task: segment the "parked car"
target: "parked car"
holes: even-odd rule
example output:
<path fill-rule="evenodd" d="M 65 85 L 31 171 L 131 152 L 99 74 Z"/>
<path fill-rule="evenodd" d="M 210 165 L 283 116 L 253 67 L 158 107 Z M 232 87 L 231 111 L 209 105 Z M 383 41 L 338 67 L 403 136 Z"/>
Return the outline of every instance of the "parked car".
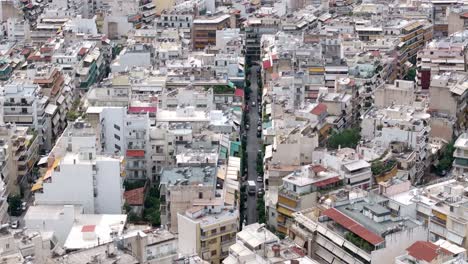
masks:
<path fill-rule="evenodd" d="M 261 132 L 262 130 L 262 126 L 258 126 L 257 129 L 257 131 Z"/>
<path fill-rule="evenodd" d="M 256 102 L 254 101 L 252 101 L 251 105 L 252 107 L 256 107 Z"/>
<path fill-rule="evenodd" d="M 19 228 L 19 221 L 17 220 L 12 221 L 10 222 L 10 226 L 12 229 L 16 229 Z"/>
<path fill-rule="evenodd" d="M 262 134 L 261 131 L 257 131 L 257 137 L 260 138 Z"/>
<path fill-rule="evenodd" d="M 27 207 L 27 203 L 26 202 L 22 202 L 21 206 L 21 210 L 24 211 L 26 211 Z"/>
<path fill-rule="evenodd" d="M 257 178 L 257 182 L 263 182 L 263 177 L 262 176 L 258 176 Z"/>
<path fill-rule="evenodd" d="M 258 188 L 257 192 L 257 196 L 260 197 L 262 197 L 264 194 L 264 189 L 262 188 Z"/>

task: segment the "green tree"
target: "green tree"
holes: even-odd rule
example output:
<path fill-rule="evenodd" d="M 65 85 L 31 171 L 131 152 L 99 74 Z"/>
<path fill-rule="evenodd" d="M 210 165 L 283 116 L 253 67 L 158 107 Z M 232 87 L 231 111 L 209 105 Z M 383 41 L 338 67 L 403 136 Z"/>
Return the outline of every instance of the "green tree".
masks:
<path fill-rule="evenodd" d="M 9 211 L 11 216 L 19 216 L 22 214 L 22 210 L 21 206 L 22 202 L 21 197 L 17 195 L 10 195 L 7 200 L 9 207 Z"/>
<path fill-rule="evenodd" d="M 441 157 L 438 162 L 434 167 L 435 167 L 435 172 L 440 175 L 441 175 L 449 171 L 452 167 L 453 161 L 454 161 L 453 154 L 455 150 L 455 148 L 453 142 L 450 142 L 446 147 L 441 156 Z"/>
<path fill-rule="evenodd" d="M 416 69 L 414 68 L 410 68 L 412 69 L 409 69 L 404 79 L 406 80 L 415 81 L 416 75 Z"/>
<path fill-rule="evenodd" d="M 158 188 L 156 187 L 152 187 L 149 192 L 145 200 L 144 208 L 144 219 L 154 226 L 160 226 L 161 222 L 160 215 L 160 193 Z"/>
<path fill-rule="evenodd" d="M 343 147 L 355 148 L 359 142 L 361 138 L 359 129 L 354 128 L 352 129 L 346 129 L 339 133 L 333 133 L 328 139 L 328 147 L 332 149 L 336 149 L 339 147 Z"/>
<path fill-rule="evenodd" d="M 146 182 L 145 180 L 137 180 L 133 181 L 125 180 L 123 184 L 125 191 L 131 190 L 143 187 L 145 186 Z"/>
<path fill-rule="evenodd" d="M 266 223 L 266 219 L 265 206 L 264 198 L 263 197 L 259 197 L 257 200 L 257 207 L 256 207 L 258 214 L 258 222 L 261 223 Z"/>

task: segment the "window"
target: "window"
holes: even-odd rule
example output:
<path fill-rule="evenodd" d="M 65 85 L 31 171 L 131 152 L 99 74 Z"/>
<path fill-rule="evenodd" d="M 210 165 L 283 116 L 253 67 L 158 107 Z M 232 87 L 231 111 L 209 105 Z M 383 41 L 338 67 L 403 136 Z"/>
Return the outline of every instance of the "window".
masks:
<path fill-rule="evenodd" d="M 211 252 L 211 256 L 214 256 L 218 253 L 216 252 L 218 251 L 214 250 L 212 251 Z"/>
<path fill-rule="evenodd" d="M 22 113 L 27 113 L 27 108 L 22 108 Z"/>
<path fill-rule="evenodd" d="M 14 101 L 14 98 L 10 98 L 10 103 L 14 103 L 15 99 Z"/>
<path fill-rule="evenodd" d="M 120 140 L 120 136 L 119 136 L 115 134 L 114 133 L 114 138 L 118 140 Z"/>
<path fill-rule="evenodd" d="M 114 148 L 115 146 L 115 150 L 116 148 L 119 152 L 121 149 L 121 147 L 119 145 L 115 144 Z"/>
<path fill-rule="evenodd" d="M 225 226 L 221 226 L 223 227 L 220 227 L 220 232 L 222 232 L 226 231 L 226 227 Z"/>
<path fill-rule="evenodd" d="M 6 249 L 9 249 L 9 244 L 8 243 L 5 245 Z"/>
<path fill-rule="evenodd" d="M 120 126 L 119 126 L 115 124 L 114 123 L 114 128 L 119 131 L 120 131 Z"/>
<path fill-rule="evenodd" d="M 200 199 L 204 198 L 203 197 L 203 193 L 201 192 L 199 192 L 198 197 Z"/>

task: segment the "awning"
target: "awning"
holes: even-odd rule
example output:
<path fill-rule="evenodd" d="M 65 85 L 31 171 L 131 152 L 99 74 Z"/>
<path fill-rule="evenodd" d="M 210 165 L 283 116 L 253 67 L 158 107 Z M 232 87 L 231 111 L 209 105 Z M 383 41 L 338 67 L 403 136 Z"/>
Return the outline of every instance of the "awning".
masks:
<path fill-rule="evenodd" d="M 383 243 L 385 240 L 380 236 L 374 233 L 344 214 L 334 208 L 331 208 L 324 211 L 323 214 L 327 216 L 337 223 L 342 226 L 346 229 L 352 232 L 373 245 L 377 245 Z"/>
<path fill-rule="evenodd" d="M 38 183 L 37 183 L 32 186 L 31 191 L 33 192 L 39 190 L 43 188 L 42 182 Z"/>
<path fill-rule="evenodd" d="M 43 157 L 38 161 L 37 165 L 42 165 L 47 163 L 48 159 L 48 157 L 46 156 L 44 157 Z"/>
<path fill-rule="evenodd" d="M 448 240 L 458 245 L 462 245 L 463 239 L 463 237 L 449 231 L 447 233 L 447 240 Z"/>
<path fill-rule="evenodd" d="M 53 165 L 49 168 L 48 169 L 46 173 L 43 178 L 43 180 L 46 180 L 52 176 L 52 173 L 55 168 L 59 165 L 60 161 L 60 159 L 55 159 Z"/>
<path fill-rule="evenodd" d="M 283 207 L 278 207 L 277 212 L 287 216 L 290 217 L 292 217 L 292 215 L 294 212 L 294 211 L 287 209 Z"/>
<path fill-rule="evenodd" d="M 335 183 L 339 181 L 340 181 L 339 177 L 332 177 L 334 178 L 330 178 L 322 181 L 316 182 L 313 184 L 318 187 L 322 187 L 327 185 Z"/>

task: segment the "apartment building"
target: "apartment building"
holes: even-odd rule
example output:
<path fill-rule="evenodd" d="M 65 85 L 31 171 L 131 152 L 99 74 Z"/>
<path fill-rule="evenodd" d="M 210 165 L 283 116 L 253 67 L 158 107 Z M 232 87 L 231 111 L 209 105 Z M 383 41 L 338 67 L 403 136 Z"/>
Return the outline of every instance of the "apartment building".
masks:
<path fill-rule="evenodd" d="M 457 139 L 454 144 L 455 150 L 453 154 L 453 155 L 455 159 L 453 163 L 453 172 L 451 172 L 455 175 L 462 176 L 468 175 L 468 134 L 466 133 L 462 133 Z"/>
<path fill-rule="evenodd" d="M 430 153 L 428 150 L 429 134 L 431 130 L 429 123 L 430 115 L 423 111 L 417 111 L 415 107 L 394 105 L 386 108 L 377 110 L 373 108 L 364 116 L 361 125 L 361 134 L 363 138 L 372 140 L 387 148 L 394 142 L 400 142 L 404 144 L 409 148 L 416 152 L 416 168 L 417 166 L 416 179 L 418 180 L 422 177 L 424 170 L 428 165 Z"/>
<path fill-rule="evenodd" d="M 239 213 L 237 209 L 232 207 L 226 207 L 222 198 L 218 198 L 212 200 L 196 199 L 193 203 L 194 206 L 186 211 L 185 214 L 178 214 L 179 252 L 183 254 L 188 254 L 197 253 L 203 260 L 218 264 L 229 255 L 229 247 L 236 242 L 236 234 L 239 229 Z"/>
<path fill-rule="evenodd" d="M 16 79 L 17 80 L 10 81 L 3 86 L 4 91 L 3 112 L 3 121 L 6 123 L 13 123 L 19 126 L 25 126 L 30 127 L 36 131 L 37 131 L 39 138 L 39 143 L 42 147 L 44 143 L 51 130 L 45 110 L 49 101 L 48 97 L 42 95 L 40 86 L 36 84 L 33 84 L 26 80 Z"/>
<path fill-rule="evenodd" d="M 167 226 L 170 231 L 176 233 L 178 232 L 178 214 L 182 214 L 188 209 L 192 207 L 195 199 L 202 199 L 209 200 L 215 198 L 216 178 L 216 167 L 205 166 L 207 167 L 184 167 L 180 168 L 164 169 L 161 174 L 160 185 L 161 205 L 161 223 L 166 226 Z"/>
<path fill-rule="evenodd" d="M 432 25 L 426 20 L 414 20 L 412 21 L 398 21 L 397 25 L 385 27 L 385 34 L 389 36 L 395 35 L 399 36 L 399 43 L 396 48 L 398 56 L 397 60 L 397 78 L 402 79 L 406 74 L 407 69 L 406 64 L 408 62 L 412 64 L 416 64 L 416 57 L 419 50 L 423 49 L 426 43 L 432 40 Z"/>
<path fill-rule="evenodd" d="M 127 252 L 131 252 L 134 257 L 141 263 L 160 264 L 173 264 L 174 259 L 178 259 L 178 237 L 169 231 L 160 229 L 146 229 L 148 230 L 139 231 L 139 230 L 127 232 L 118 243 L 118 247 L 123 247 Z"/>
<path fill-rule="evenodd" d="M 244 26 L 245 28 L 245 48 L 246 62 L 249 63 L 255 61 L 260 60 L 262 51 L 263 48 L 261 44 L 261 40 L 263 35 L 271 34 L 275 34 L 278 30 L 282 21 L 279 17 L 269 16 L 261 18 L 249 17 Z"/>
<path fill-rule="evenodd" d="M 184 36 L 190 38 L 191 30 L 194 16 L 191 12 L 187 12 L 175 10 L 166 11 L 162 12 L 156 23 L 157 32 L 161 32 L 167 28 L 173 29 L 178 29 L 179 32 L 183 32 Z"/>
<path fill-rule="evenodd" d="M 241 233 L 243 234 L 237 236 L 237 242 L 229 248 L 229 256 L 223 260 L 222 264 L 238 264 L 236 263 L 249 264 L 259 263 L 262 264 L 283 263 L 294 264 L 292 263 L 313 264 L 318 264 L 319 262 L 306 256 L 301 248 L 297 246 L 296 242 L 290 239 L 283 239 L 281 240 L 268 230 L 267 231 L 263 225 L 256 223 L 245 226 Z"/>
<path fill-rule="evenodd" d="M 59 140 L 49 156 L 48 167 L 44 175 L 40 177 L 30 190 L 34 192 L 36 204 L 41 205 L 62 205 L 69 204 L 78 206 L 82 206 L 85 213 L 112 214 L 121 214 L 124 202 L 123 197 L 123 188 L 124 164 L 122 156 L 114 155 L 106 155 L 97 153 L 97 139 L 96 134 L 91 125 L 80 121 L 76 121 L 65 131 L 64 135 Z"/>
<path fill-rule="evenodd" d="M 41 67 L 36 69 L 36 73 L 33 82 L 41 87 L 41 92 L 49 98 L 49 103 L 46 108 L 45 111 L 48 116 L 49 124 L 52 128 L 50 130 L 51 134 L 47 136 L 46 140 L 44 143 L 46 149 L 51 149 L 56 139 L 61 135 L 67 124 L 67 114 L 72 107 L 73 101 L 73 90 L 70 85 L 71 79 L 69 76 L 65 76 L 57 67 Z"/>
<path fill-rule="evenodd" d="M 468 18 L 467 14 L 468 10 L 465 6 L 462 5 L 458 6 L 454 6 L 450 8 L 448 16 L 448 35 L 451 35 L 457 32 L 463 31 L 467 29 L 468 29 Z"/>
<path fill-rule="evenodd" d="M 468 41 L 467 39 L 468 35 L 468 31 L 462 31 L 451 34 L 447 37 L 442 38 L 429 42 L 423 49 L 418 52 L 417 59 L 417 70 L 418 68 L 417 77 L 418 87 L 424 90 L 428 90 L 431 82 L 431 77 L 446 72 L 462 72 L 466 71 L 466 62 L 468 57 L 467 53 Z"/>
<path fill-rule="evenodd" d="M 412 105 L 416 98 L 415 93 L 415 85 L 413 81 L 395 80 L 394 84 L 383 84 L 377 88 L 374 92 L 375 99 L 374 100 L 374 105 L 379 108 L 385 108 L 390 106 L 393 104 L 408 105 Z"/>
<path fill-rule="evenodd" d="M 75 86 L 86 91 L 94 84 L 100 81 L 104 75 L 106 66 L 103 57 L 102 53 L 98 47 L 90 47 L 89 50 L 82 51 L 86 54 L 76 67 Z"/>
<path fill-rule="evenodd" d="M 346 128 L 353 123 L 353 112 L 352 95 L 347 94 L 343 93 L 325 93 L 320 96 L 317 100 L 327 106 L 328 117 L 326 118 L 327 122 L 332 125 L 335 129 L 340 130 Z"/>
<path fill-rule="evenodd" d="M 0 137 L 3 142 L 3 158 L 4 162 L 2 167 L 3 175 L 2 180 L 5 182 L 8 193 L 15 194 L 19 193 L 21 189 L 25 188 L 33 178 L 32 172 L 39 158 L 39 154 L 40 140 L 37 132 L 30 128 L 21 126 L 17 126 L 14 124 L 5 124 L 0 127 Z"/>
<path fill-rule="evenodd" d="M 235 18 L 228 14 L 220 14 L 212 17 L 209 16 L 205 17 L 199 17 L 193 20 L 192 33 L 192 41 L 193 49 L 201 50 L 209 46 L 216 46 L 216 31 L 225 28 L 231 28 L 235 26 Z"/>
<path fill-rule="evenodd" d="M 449 21 L 448 19 L 449 11 L 451 7 L 456 5 L 462 1 L 454 0 L 432 0 L 432 12 L 431 16 L 433 25 L 434 37 L 439 37 L 448 36 Z"/>
<path fill-rule="evenodd" d="M 443 115 L 452 122 L 455 135 L 457 135 L 467 128 L 466 112 L 468 108 L 466 107 L 467 101 L 468 87 L 467 83 L 468 81 L 466 73 L 450 72 L 433 76 L 431 80 L 431 85 L 429 89 L 430 98 L 429 107 L 434 114 L 441 114 Z"/>
<path fill-rule="evenodd" d="M 295 240 L 301 242 L 300 246 L 304 248 L 308 255 L 318 259 L 325 263 L 334 263 L 338 261 L 350 263 L 394 263 L 394 259 L 415 242 L 427 239 L 427 229 L 414 218 L 401 211 L 396 214 L 385 203 L 386 199 L 382 199 L 381 196 L 366 195 L 362 196 L 345 192 L 337 193 L 338 197 L 345 195 L 346 199 L 338 199 L 333 207 L 327 209 L 318 207 L 293 214 L 295 220 L 288 231 L 288 236 Z"/>
<path fill-rule="evenodd" d="M 283 234 L 287 234 L 287 229 L 292 219 L 293 213 L 313 207 L 317 202 L 320 195 L 330 189 L 332 189 L 342 184 L 343 180 L 337 172 L 330 170 L 328 170 L 320 165 L 308 165 L 301 167 L 300 171 L 296 171 L 283 178 L 283 183 L 278 192 L 278 199 L 276 211 L 277 212 L 276 225 L 276 230 Z"/>

